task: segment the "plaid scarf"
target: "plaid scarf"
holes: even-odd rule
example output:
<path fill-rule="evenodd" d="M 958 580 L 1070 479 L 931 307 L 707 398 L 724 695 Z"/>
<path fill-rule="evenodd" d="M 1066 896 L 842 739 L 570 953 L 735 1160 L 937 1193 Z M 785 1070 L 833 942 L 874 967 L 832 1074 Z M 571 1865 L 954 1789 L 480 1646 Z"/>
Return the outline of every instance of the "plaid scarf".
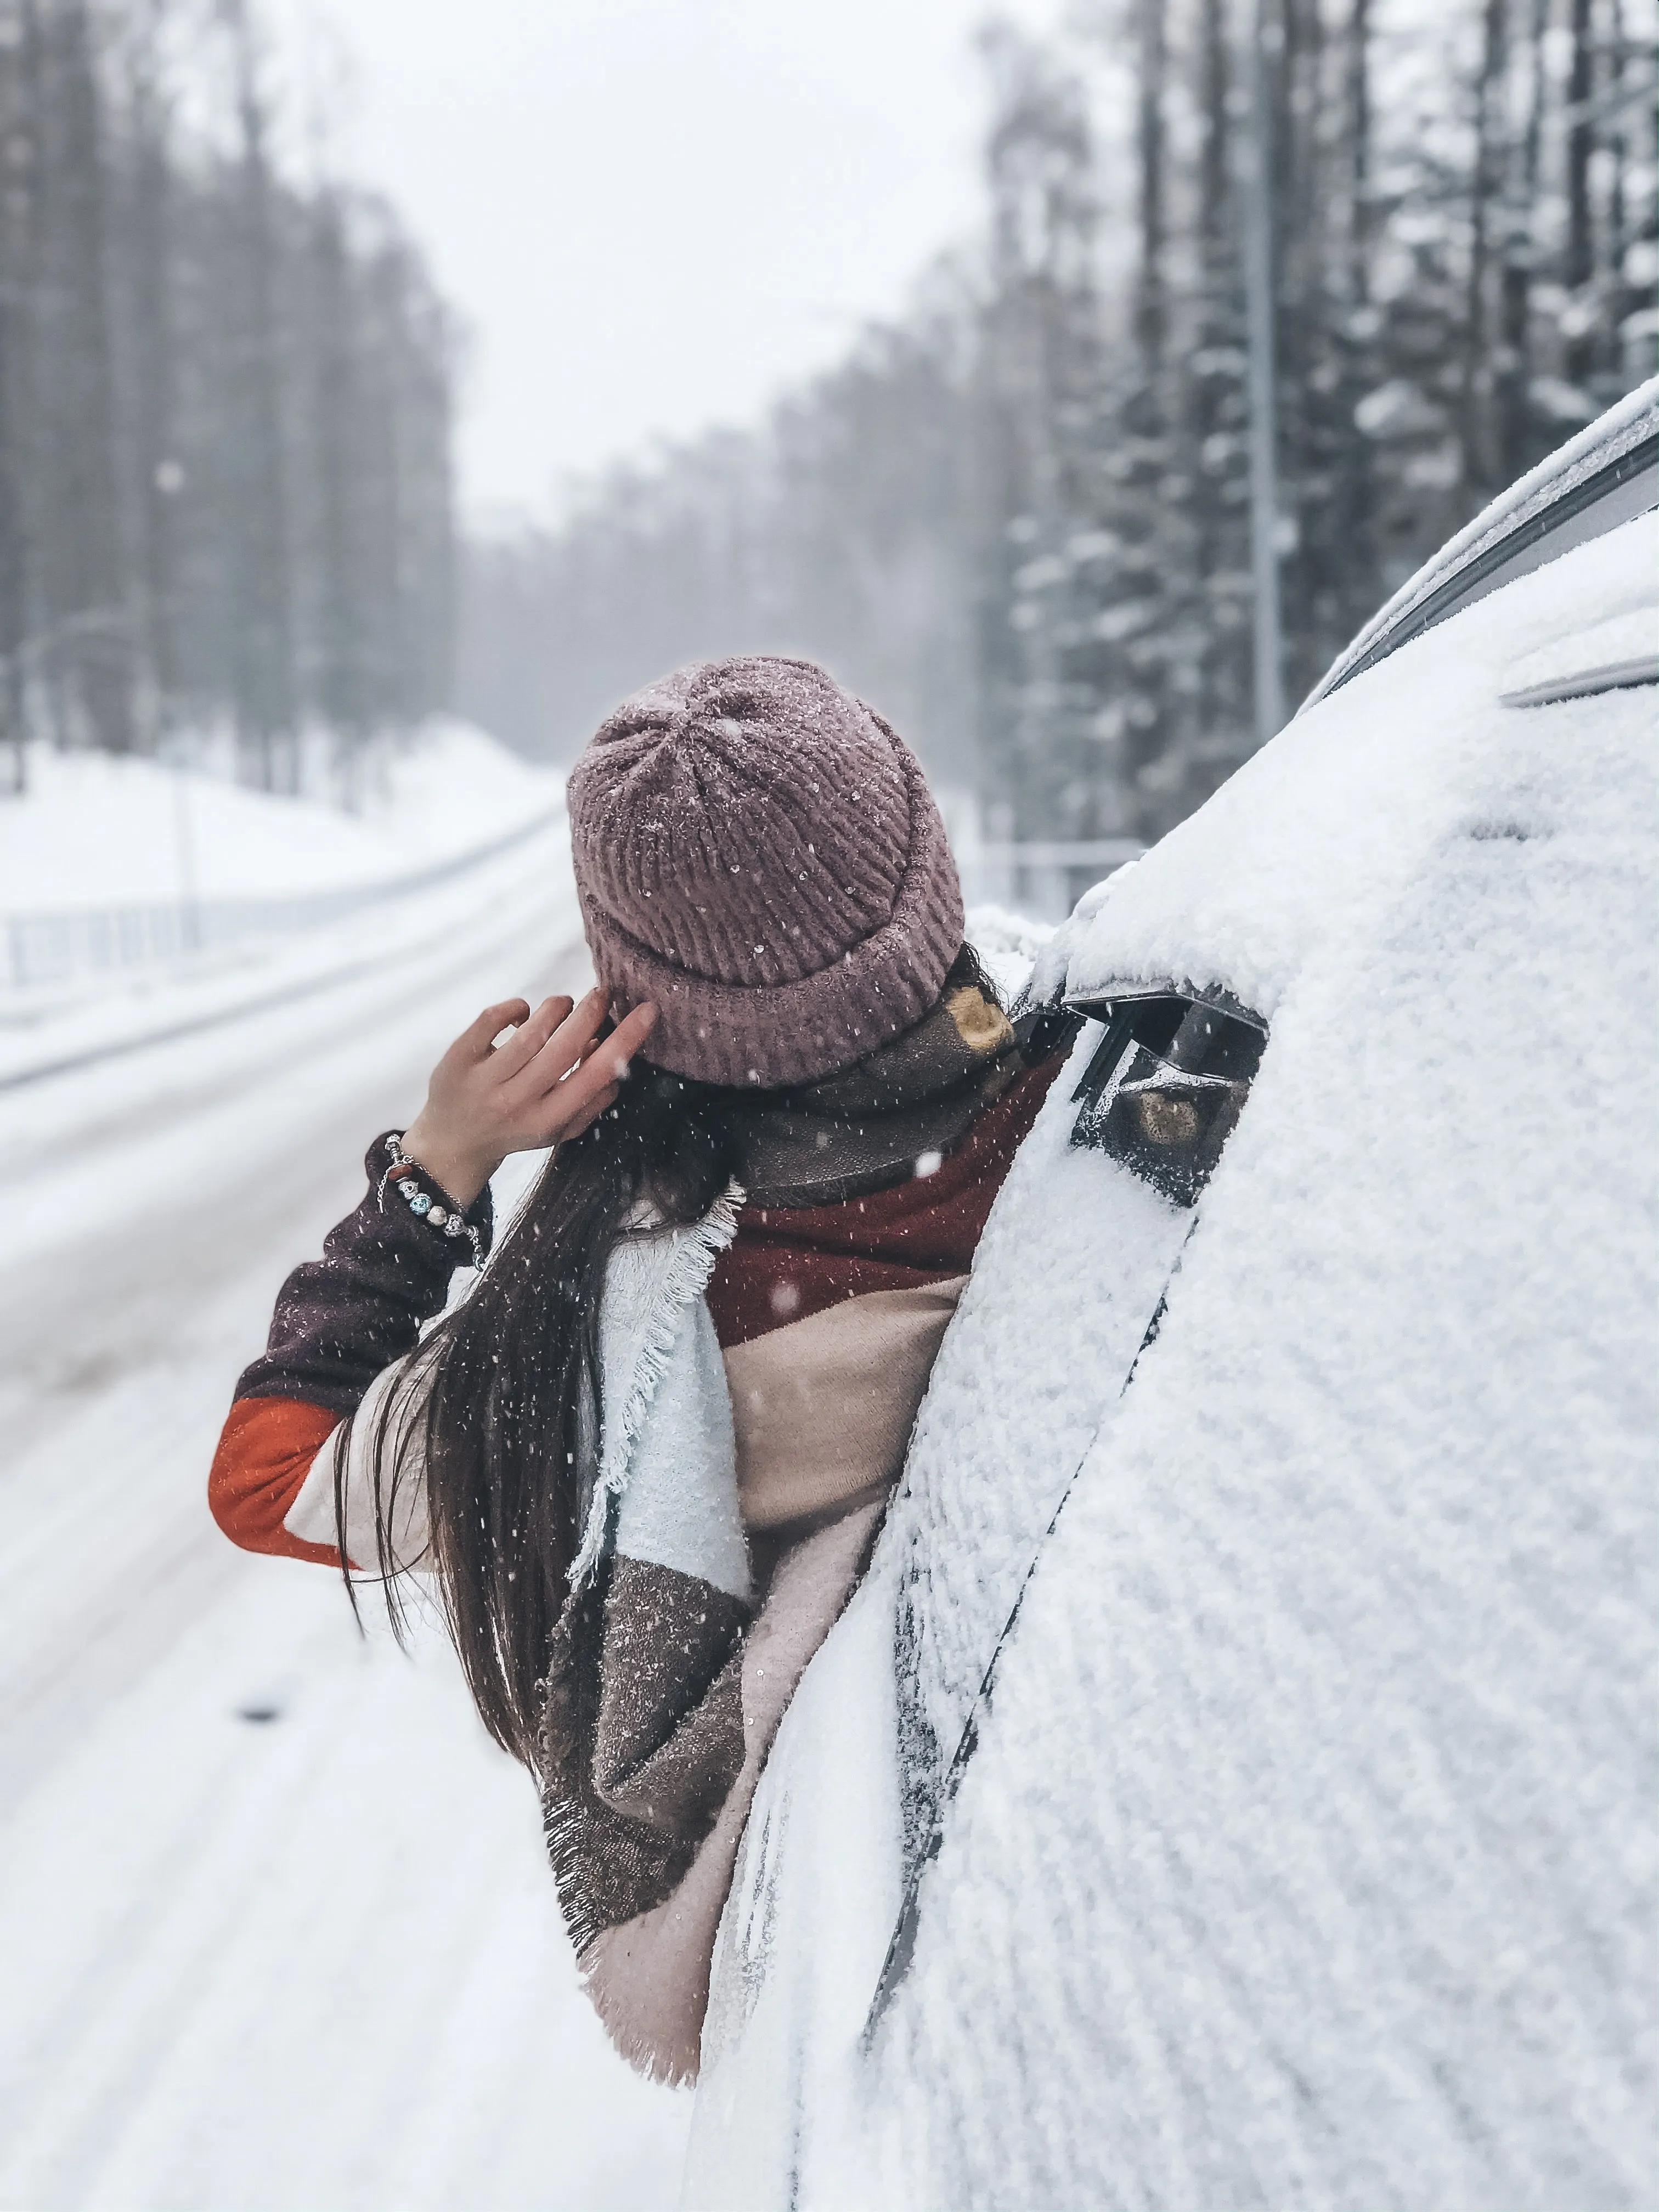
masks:
<path fill-rule="evenodd" d="M 746 1526 L 750 1576 L 629 1556 L 625 1540 L 609 1546 L 580 1577 L 557 1629 L 544 1691 L 541 1778 L 547 1842 L 564 1912 L 592 1999 L 623 2052 L 644 2071 L 674 2081 L 694 2078 L 714 1936 L 753 1789 L 794 1684 L 860 1578 L 937 1350 L 967 1269 L 943 1283 L 854 1297 L 742 1346 L 749 1391 L 758 1351 L 783 1400 L 815 1361 L 852 1395 L 819 1425 L 855 1439 L 818 1500 L 787 1482 L 793 1518 L 776 1527 Z M 1025 1072 L 1024 1038 L 975 985 L 954 973 L 939 1003 L 920 1025 L 840 1076 L 744 1104 L 737 1127 L 742 1175 L 753 1206 L 832 1208 L 928 1173 Z M 634 1342 L 653 1342 L 665 1420 L 695 1405 L 691 1434 L 674 1441 L 686 1468 L 725 1465 L 735 1490 L 746 1429 L 718 1383 L 696 1397 L 693 1340 L 713 1322 L 680 1312 L 630 1317 Z M 721 1256 L 722 1271 L 742 1275 L 742 1241 Z M 601 1374 L 605 1407 L 632 1379 Z M 971 1235 L 983 1218 L 984 1193 L 975 1191 Z"/>

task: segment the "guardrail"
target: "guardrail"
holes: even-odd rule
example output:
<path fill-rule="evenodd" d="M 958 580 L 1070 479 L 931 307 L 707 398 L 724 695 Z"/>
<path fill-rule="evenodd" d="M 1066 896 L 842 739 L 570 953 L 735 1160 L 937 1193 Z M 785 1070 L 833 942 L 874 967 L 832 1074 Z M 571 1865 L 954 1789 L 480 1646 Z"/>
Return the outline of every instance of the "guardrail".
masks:
<path fill-rule="evenodd" d="M 0 916 L 0 946 L 5 957 L 0 989 L 65 981 L 83 975 L 162 964 L 206 951 L 223 951 L 251 938 L 291 933 L 441 884 L 521 845 L 562 817 L 563 800 L 526 824 L 465 853 L 398 877 L 306 895 L 263 899 L 228 899 Z"/>
<path fill-rule="evenodd" d="M 562 801 L 524 825 L 465 853 L 399 877 L 310 894 L 276 898 L 212 900 L 0 916 L 0 992 L 66 981 L 80 975 L 159 966 L 205 952 L 225 951 L 252 938 L 291 933 L 439 884 L 520 846 L 562 817 Z M 965 842 L 959 857 L 969 902 L 1011 902 L 1049 921 L 1061 919 L 1089 883 L 1139 856 L 1145 847 L 1132 838 L 1069 841 Z"/>
<path fill-rule="evenodd" d="M 979 849 L 986 863 L 1032 869 L 1047 867 L 1085 868 L 1104 872 L 1140 857 L 1146 848 L 1140 841 L 1129 837 L 1117 836 L 1087 840 L 986 842 Z"/>

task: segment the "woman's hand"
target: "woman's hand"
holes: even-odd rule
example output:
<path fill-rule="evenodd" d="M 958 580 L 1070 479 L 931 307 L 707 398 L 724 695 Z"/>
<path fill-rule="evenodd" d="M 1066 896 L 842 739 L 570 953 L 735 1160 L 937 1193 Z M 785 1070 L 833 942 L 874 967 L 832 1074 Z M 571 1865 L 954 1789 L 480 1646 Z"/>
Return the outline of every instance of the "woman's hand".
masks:
<path fill-rule="evenodd" d="M 649 1001 L 632 1010 L 610 1036 L 596 1042 L 608 1011 L 604 994 L 596 988 L 575 1006 L 568 997 L 549 998 L 533 1011 L 520 999 L 487 1007 L 450 1047 L 432 1073 L 427 1102 L 403 1137 L 406 1155 L 430 1175 L 460 1207 L 468 1207 L 509 1152 L 547 1147 L 580 1134 L 614 1101 L 632 1056 L 654 1026 L 658 1011 Z M 507 1027 L 513 1031 L 497 1046 L 492 1041 Z"/>

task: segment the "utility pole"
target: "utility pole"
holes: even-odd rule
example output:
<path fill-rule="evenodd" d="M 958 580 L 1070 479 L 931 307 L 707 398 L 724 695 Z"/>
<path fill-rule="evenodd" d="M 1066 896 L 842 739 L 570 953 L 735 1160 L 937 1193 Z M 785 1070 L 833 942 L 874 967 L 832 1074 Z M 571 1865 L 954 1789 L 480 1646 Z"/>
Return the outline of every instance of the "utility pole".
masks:
<path fill-rule="evenodd" d="M 1249 477 L 1254 612 L 1254 691 L 1257 744 L 1262 744 L 1277 733 L 1285 721 L 1280 608 L 1273 272 L 1272 104 L 1266 64 L 1268 42 L 1276 54 L 1279 42 L 1277 23 L 1267 21 L 1272 0 L 1247 0 L 1248 48 L 1245 62 L 1249 122 L 1242 145 L 1244 266 L 1248 358 Z"/>

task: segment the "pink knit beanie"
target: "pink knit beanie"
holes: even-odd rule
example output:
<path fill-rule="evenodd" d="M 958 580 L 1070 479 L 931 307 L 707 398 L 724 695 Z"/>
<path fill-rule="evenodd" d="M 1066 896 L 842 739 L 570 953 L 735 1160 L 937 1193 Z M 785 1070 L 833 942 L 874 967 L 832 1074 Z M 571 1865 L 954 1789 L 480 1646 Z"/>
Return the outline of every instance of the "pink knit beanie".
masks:
<path fill-rule="evenodd" d="M 961 891 L 940 818 L 916 758 L 882 720 L 811 662 L 755 655 L 689 665 L 641 690 L 606 718 L 571 773 L 568 790 L 575 875 L 589 946 L 599 981 L 621 1001 L 655 1000 L 661 1015 L 645 1055 L 666 1069 L 708 1082 L 778 1087 L 816 1080 L 841 1070 L 919 1021 L 935 1003 L 964 933 Z"/>

